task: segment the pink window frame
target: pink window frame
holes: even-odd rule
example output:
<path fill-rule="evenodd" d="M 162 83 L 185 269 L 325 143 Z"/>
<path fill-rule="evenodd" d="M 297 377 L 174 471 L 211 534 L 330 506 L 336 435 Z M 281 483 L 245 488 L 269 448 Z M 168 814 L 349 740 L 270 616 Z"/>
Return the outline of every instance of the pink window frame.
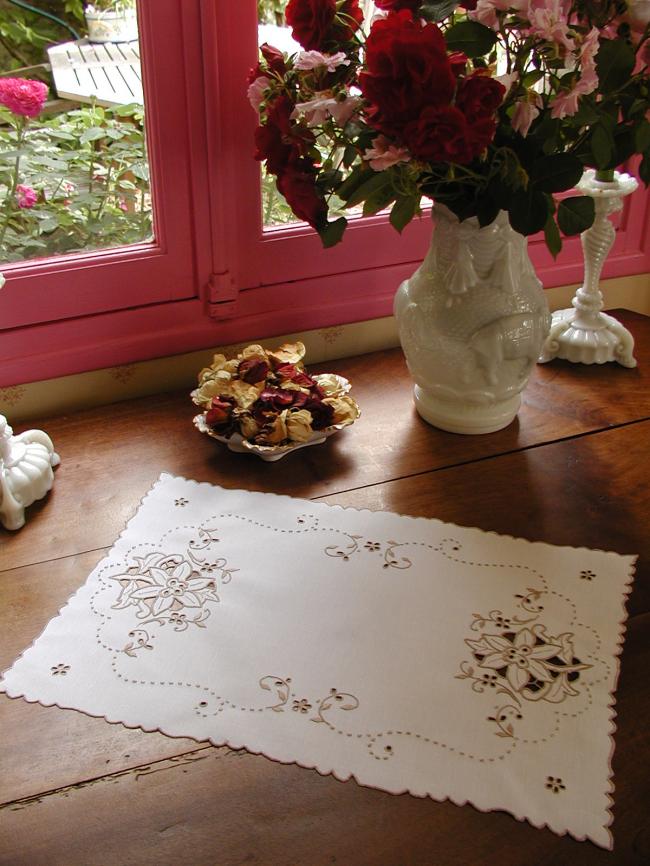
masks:
<path fill-rule="evenodd" d="M 315 234 L 302 224 L 268 232 L 262 230 L 258 165 L 252 158 L 255 118 L 245 96 L 244 77 L 256 58 L 255 0 L 141 0 L 144 75 L 157 228 L 156 249 L 137 247 L 4 270 L 9 279 L 0 299 L 0 387 L 213 346 L 390 315 L 395 289 L 423 258 L 431 231 L 426 214 L 399 237 L 381 216 L 353 223 L 340 246 L 324 252 Z M 650 199 L 642 189 L 629 199 L 617 224 L 617 239 L 605 266 L 605 278 L 650 272 Z M 579 239 L 570 239 L 555 263 L 538 236 L 530 239 L 531 258 L 546 288 L 580 281 L 583 272 Z M 28 312 L 36 306 L 41 310 L 38 322 Z M 66 309 L 60 297 L 71 301 Z"/>

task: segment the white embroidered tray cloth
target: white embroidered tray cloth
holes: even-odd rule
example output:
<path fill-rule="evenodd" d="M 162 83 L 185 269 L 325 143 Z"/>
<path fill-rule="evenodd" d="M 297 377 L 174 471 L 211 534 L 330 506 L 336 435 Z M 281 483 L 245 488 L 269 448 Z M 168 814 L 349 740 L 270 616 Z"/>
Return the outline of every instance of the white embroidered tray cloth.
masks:
<path fill-rule="evenodd" d="M 78 710 L 124 724 L 248 750 L 388 791 L 471 803 L 481 810 L 505 810 L 534 824 L 610 847 L 613 699 L 625 613 L 635 557 L 524 541 L 426 519 L 344 508 L 280 496 L 224 489 L 162 474 L 111 551 L 46 630 L 5 675 L 1 687 L 10 696 Z"/>

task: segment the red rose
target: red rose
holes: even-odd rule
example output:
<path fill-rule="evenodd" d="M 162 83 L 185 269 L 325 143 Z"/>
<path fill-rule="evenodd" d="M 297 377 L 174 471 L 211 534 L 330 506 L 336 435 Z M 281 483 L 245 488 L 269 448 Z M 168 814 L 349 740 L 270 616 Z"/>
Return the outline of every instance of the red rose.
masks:
<path fill-rule="evenodd" d="M 253 357 L 242 360 L 238 366 L 238 376 L 244 381 L 250 384 L 254 384 L 265 381 L 270 368 L 268 363 L 260 358 Z"/>
<path fill-rule="evenodd" d="M 493 116 L 496 110 L 501 104 L 506 92 L 505 87 L 499 82 L 483 73 L 476 73 L 462 81 L 459 85 L 456 98 L 456 105 L 463 113 L 470 122 Z"/>
<path fill-rule="evenodd" d="M 451 105 L 440 108 L 428 107 L 423 110 L 419 118 L 405 126 L 404 139 L 412 154 L 422 160 L 432 162 L 454 162 L 460 164 L 467 164 L 477 155 L 474 150 L 468 125 L 465 116 L 456 108 Z"/>
<path fill-rule="evenodd" d="M 257 148 L 255 158 L 260 161 L 266 160 L 268 170 L 276 175 L 285 170 L 289 163 L 298 160 L 300 156 L 306 153 L 313 142 L 314 137 L 311 132 L 293 123 L 290 118 L 294 105 L 288 97 L 284 94 L 277 97 L 266 110 L 266 123 L 258 127 L 255 133 L 255 140 Z"/>
<path fill-rule="evenodd" d="M 247 83 L 250 84 L 256 80 L 259 76 L 265 76 L 270 72 L 282 76 L 286 73 L 286 65 L 283 53 L 278 49 L 266 43 L 260 46 L 260 51 L 265 61 L 265 64 L 259 63 L 248 72 Z"/>
<path fill-rule="evenodd" d="M 316 229 L 320 228 L 327 220 L 327 206 L 323 197 L 318 191 L 315 185 L 315 172 L 312 164 L 306 159 L 301 159 L 290 164 L 278 175 L 277 182 L 278 189 L 296 215 Z"/>
<path fill-rule="evenodd" d="M 427 106 L 439 107 L 451 103 L 456 83 L 447 54 L 443 35 L 435 24 L 430 23 L 423 26 L 419 20 L 414 21 L 411 11 L 403 10 L 391 14 L 386 18 L 375 22 L 366 43 L 366 71 L 359 75 L 361 89 L 370 106 L 368 116 L 373 125 L 390 136 L 398 135 L 406 123 L 420 115 L 421 110 Z"/>
<path fill-rule="evenodd" d="M 472 11 L 476 9 L 478 0 L 462 0 L 459 4 L 460 6 L 468 11 Z"/>
<path fill-rule="evenodd" d="M 398 11 L 402 9 L 408 9 L 415 13 L 419 9 L 422 4 L 422 0 L 375 0 L 375 6 L 386 11 Z"/>
<path fill-rule="evenodd" d="M 216 397 L 212 399 L 211 407 L 206 414 L 206 422 L 210 427 L 217 428 L 222 428 L 228 425 L 231 419 L 232 411 L 234 407 L 234 402 L 233 398 L 225 397 Z"/>
<path fill-rule="evenodd" d="M 293 38 L 307 50 L 322 50 L 326 48 L 337 48 L 339 44 L 350 40 L 363 21 L 363 13 L 359 7 L 358 0 L 343 0 L 342 4 L 333 0 L 290 0 L 285 11 L 286 22 L 292 29 Z"/>

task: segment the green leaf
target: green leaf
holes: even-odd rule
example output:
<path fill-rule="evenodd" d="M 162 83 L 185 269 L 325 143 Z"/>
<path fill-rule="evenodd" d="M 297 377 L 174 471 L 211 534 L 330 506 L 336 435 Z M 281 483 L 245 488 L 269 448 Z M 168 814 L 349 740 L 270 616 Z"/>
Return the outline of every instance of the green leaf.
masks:
<path fill-rule="evenodd" d="M 389 183 L 369 195 L 363 204 L 363 216 L 371 216 L 388 207 L 391 202 L 395 200 L 396 193 L 393 185 Z"/>
<path fill-rule="evenodd" d="M 546 194 L 538 191 L 530 190 L 519 190 L 513 193 L 508 209 L 510 224 L 517 231 L 526 236 L 533 234 L 543 229 L 546 224 L 549 213 L 549 202 Z"/>
<path fill-rule="evenodd" d="M 424 0 L 424 1 L 419 13 L 426 21 L 437 23 L 450 16 L 459 4 L 458 0 Z"/>
<path fill-rule="evenodd" d="M 553 216 L 550 214 L 544 227 L 544 233 L 546 244 L 553 257 L 556 258 L 562 248 L 562 241 L 558 227 Z"/>
<path fill-rule="evenodd" d="M 452 51 L 462 51 L 470 58 L 479 56 L 488 53 L 497 42 L 497 37 L 493 30 L 475 21 L 464 20 L 455 24 L 444 33 L 448 48 Z"/>
<path fill-rule="evenodd" d="M 349 196 L 342 196 L 341 191 L 342 187 L 337 190 L 338 196 L 346 200 L 346 207 L 352 207 L 357 205 L 368 198 L 373 193 L 391 184 L 391 179 L 389 173 L 385 171 L 377 172 L 371 171 L 372 176 L 363 181 Z"/>
<path fill-rule="evenodd" d="M 80 140 L 82 143 L 86 143 L 104 138 L 106 134 L 106 130 L 100 127 L 91 127 L 83 132 L 80 136 Z"/>
<path fill-rule="evenodd" d="M 377 175 L 372 169 L 361 166 L 357 166 L 336 191 L 338 197 L 345 201 L 354 192 L 364 183 L 370 178 Z"/>
<path fill-rule="evenodd" d="M 341 217 L 332 222 L 328 222 L 322 229 L 319 229 L 319 234 L 324 248 L 328 248 L 333 246 L 341 241 L 344 232 L 347 225 L 347 218 Z"/>
<path fill-rule="evenodd" d="M 635 53 L 631 46 L 622 39 L 602 39 L 600 43 L 598 52 L 596 56 L 596 66 L 599 82 L 599 92 L 606 94 L 611 93 L 626 85 L 631 77 L 635 62 Z"/>
<path fill-rule="evenodd" d="M 590 148 L 597 168 L 602 169 L 607 167 L 612 158 L 614 150 L 614 142 L 613 137 L 607 128 L 604 125 L 600 124 L 593 128 L 590 140 Z"/>
<path fill-rule="evenodd" d="M 564 199 L 559 203 L 557 217 L 558 223 L 561 230 L 565 235 L 570 236 L 577 235 L 590 228 L 594 221 L 595 211 L 594 200 L 586 196 L 575 196 Z"/>
<path fill-rule="evenodd" d="M 391 211 L 389 219 L 391 224 L 397 231 L 401 233 L 405 227 L 412 219 L 419 210 L 420 195 L 413 196 L 399 196 L 396 201 Z"/>
<path fill-rule="evenodd" d="M 538 191 L 549 193 L 560 192 L 571 188 L 577 184 L 583 173 L 582 163 L 573 155 L 566 153 L 539 157 L 533 165 L 530 175 L 530 181 Z"/>
<path fill-rule="evenodd" d="M 344 150 L 343 157 L 343 164 L 345 168 L 349 168 L 351 166 L 358 154 L 357 149 L 352 145 L 347 145 Z"/>
<path fill-rule="evenodd" d="M 639 176 L 647 188 L 650 183 L 650 153 L 646 153 L 640 163 L 639 168 Z"/>
<path fill-rule="evenodd" d="M 637 152 L 642 153 L 650 149 L 650 123 L 645 119 L 643 119 L 636 129 L 634 139 L 635 148 Z"/>

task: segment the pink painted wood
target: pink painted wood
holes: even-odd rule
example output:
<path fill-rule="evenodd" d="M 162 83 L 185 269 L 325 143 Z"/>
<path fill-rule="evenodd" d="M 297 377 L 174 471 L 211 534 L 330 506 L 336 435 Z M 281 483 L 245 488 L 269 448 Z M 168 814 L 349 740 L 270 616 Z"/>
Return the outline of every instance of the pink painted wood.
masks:
<path fill-rule="evenodd" d="M 341 246 L 324 251 L 314 233 L 302 225 L 264 232 L 262 228 L 258 164 L 252 158 L 255 117 L 245 97 L 245 77 L 256 56 L 256 0 L 226 3 L 215 0 L 140 0 L 143 63 L 156 216 L 157 244 L 7 268 L 8 283 L 0 297 L 0 387 L 216 345 L 390 315 L 395 288 L 420 263 L 429 242 L 431 223 L 426 214 L 399 237 L 381 216 L 354 222 Z M 643 189 L 629 199 L 617 228 L 617 240 L 604 268 L 606 278 L 650 271 L 650 199 Z M 556 263 L 549 254 L 540 235 L 530 240 L 531 258 L 545 287 L 579 282 L 582 276 L 582 256 L 579 239 L 569 239 Z"/>
<path fill-rule="evenodd" d="M 0 330 L 88 315 L 145 304 L 167 302 L 197 295 L 197 273 L 203 266 L 205 282 L 211 270 L 210 262 L 202 263 L 201 252 L 195 249 L 197 231 L 193 226 L 197 206 L 192 182 L 201 183 L 200 173 L 192 173 L 193 165 L 206 165 L 201 54 L 194 49 L 201 36 L 197 2 L 181 3 L 170 0 L 140 0 L 138 7 L 140 25 L 143 78 L 146 105 L 147 143 L 151 168 L 155 231 L 155 241 L 149 244 L 56 257 L 1 266 L 8 283 L 0 296 Z M 179 36 L 182 31 L 192 45 L 191 51 Z"/>

